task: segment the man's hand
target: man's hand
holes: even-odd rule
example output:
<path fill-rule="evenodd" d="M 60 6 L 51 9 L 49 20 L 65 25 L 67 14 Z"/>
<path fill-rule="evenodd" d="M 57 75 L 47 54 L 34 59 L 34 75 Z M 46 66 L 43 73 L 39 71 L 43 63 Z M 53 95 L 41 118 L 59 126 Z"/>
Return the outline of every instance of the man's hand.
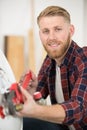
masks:
<path fill-rule="evenodd" d="M 18 112 L 17 113 L 18 116 L 23 117 L 30 117 L 35 114 L 33 114 L 35 110 L 35 109 L 37 106 L 37 104 L 33 98 L 32 94 L 31 96 L 30 93 L 26 92 L 28 91 L 24 89 L 25 88 L 20 87 L 21 92 L 23 96 L 24 104 L 23 105 L 23 109 L 22 109 Z"/>
<path fill-rule="evenodd" d="M 64 121 L 66 114 L 64 109 L 60 104 L 50 105 L 40 105 L 37 103 L 35 101 L 32 95 L 29 94 L 24 88 L 20 87 L 21 92 L 23 96 L 24 102 L 22 110 L 21 110 L 18 112 L 17 113 L 18 116 L 23 117 L 28 117 L 35 118 L 51 122 L 58 123 L 62 123 Z"/>

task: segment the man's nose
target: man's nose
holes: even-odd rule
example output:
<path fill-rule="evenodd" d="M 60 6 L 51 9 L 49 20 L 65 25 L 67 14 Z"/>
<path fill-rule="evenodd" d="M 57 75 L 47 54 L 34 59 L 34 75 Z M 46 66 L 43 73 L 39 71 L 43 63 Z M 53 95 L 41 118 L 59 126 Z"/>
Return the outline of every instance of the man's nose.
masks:
<path fill-rule="evenodd" d="M 48 39 L 51 40 L 56 38 L 55 33 L 54 32 L 50 32 L 48 36 Z"/>

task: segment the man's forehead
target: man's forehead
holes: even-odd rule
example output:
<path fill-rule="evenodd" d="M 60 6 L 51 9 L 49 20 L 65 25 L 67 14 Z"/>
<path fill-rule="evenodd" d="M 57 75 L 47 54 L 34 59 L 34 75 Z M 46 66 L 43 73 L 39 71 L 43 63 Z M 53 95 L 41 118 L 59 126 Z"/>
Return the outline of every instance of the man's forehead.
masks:
<path fill-rule="evenodd" d="M 63 17 L 59 18 L 60 17 L 44 17 L 40 20 L 39 25 L 39 27 L 42 28 L 52 28 L 61 27 L 65 25 L 65 22 Z"/>

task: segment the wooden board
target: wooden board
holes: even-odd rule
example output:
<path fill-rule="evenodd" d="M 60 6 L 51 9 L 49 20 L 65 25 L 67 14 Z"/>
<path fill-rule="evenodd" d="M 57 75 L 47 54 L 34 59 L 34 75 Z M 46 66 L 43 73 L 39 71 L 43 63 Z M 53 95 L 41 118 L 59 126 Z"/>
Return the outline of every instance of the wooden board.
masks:
<path fill-rule="evenodd" d="M 18 81 L 20 77 L 24 70 L 24 37 L 22 36 L 6 36 L 5 39 L 5 54 L 11 66 L 17 81 Z"/>

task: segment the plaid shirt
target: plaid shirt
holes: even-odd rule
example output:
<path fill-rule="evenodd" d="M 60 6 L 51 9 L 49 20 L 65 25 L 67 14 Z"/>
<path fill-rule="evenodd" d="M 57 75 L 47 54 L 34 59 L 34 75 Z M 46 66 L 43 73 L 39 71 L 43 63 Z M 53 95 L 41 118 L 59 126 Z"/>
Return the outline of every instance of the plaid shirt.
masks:
<path fill-rule="evenodd" d="M 69 125 L 73 124 L 76 129 L 76 130 L 80 130 L 87 129 L 87 48 L 85 47 L 82 48 L 77 45 L 73 40 L 68 51 L 60 67 L 61 73 L 61 79 L 63 92 L 65 101 L 62 103 L 61 104 L 63 107 L 66 113 L 66 115 L 65 119 L 63 123 L 67 125 Z M 56 62 L 53 60 L 48 56 L 46 56 L 38 75 L 38 86 L 37 90 L 41 91 L 42 94 L 45 99 L 49 94 L 50 96 L 51 102 L 52 104 L 56 104 L 57 103 L 55 95 L 55 85 L 56 67 Z"/>

